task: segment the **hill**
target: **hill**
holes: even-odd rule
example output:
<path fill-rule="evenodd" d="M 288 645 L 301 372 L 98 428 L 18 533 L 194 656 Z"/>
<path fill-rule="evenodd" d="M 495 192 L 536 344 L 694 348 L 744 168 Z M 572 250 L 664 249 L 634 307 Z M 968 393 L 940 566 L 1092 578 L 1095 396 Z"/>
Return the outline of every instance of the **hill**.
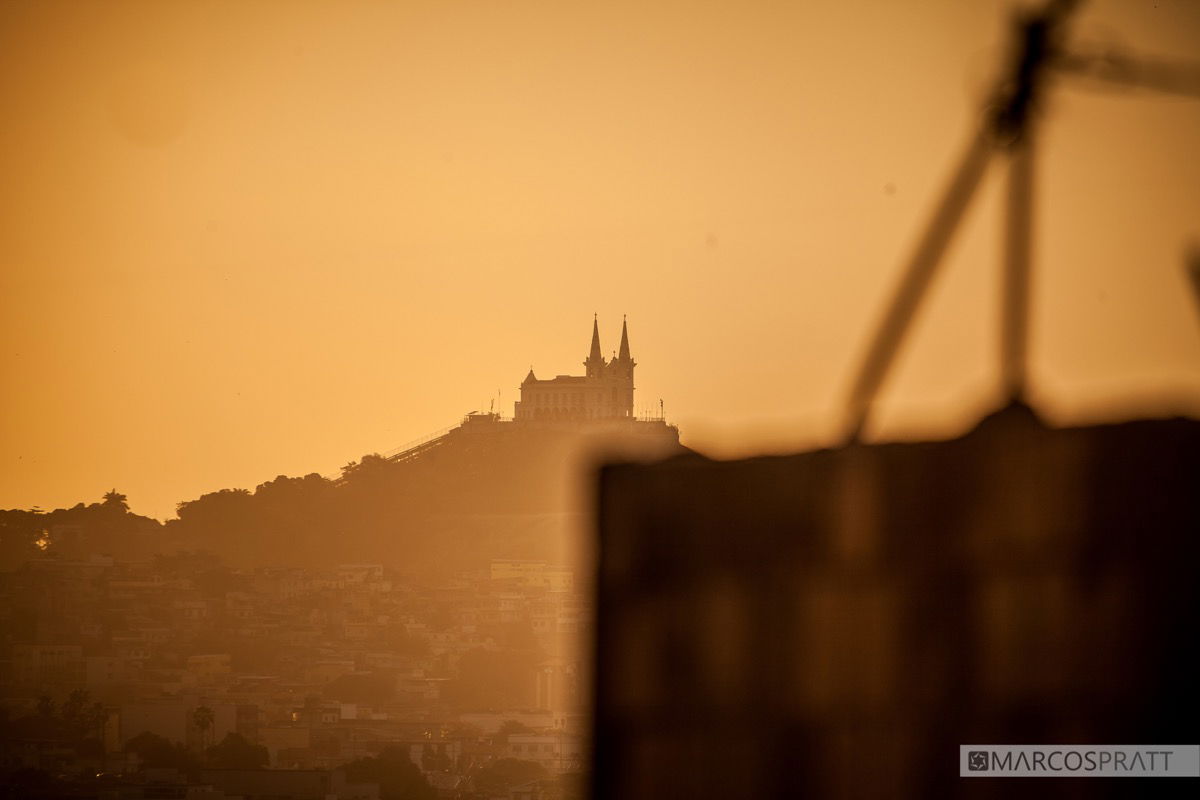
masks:
<path fill-rule="evenodd" d="M 677 429 L 662 422 L 623 420 L 601 425 L 521 423 L 503 420 L 496 415 L 478 414 L 441 436 L 387 457 L 372 453 L 344 467 L 339 476 L 276 477 L 251 489 L 226 489 L 178 504 L 178 517 L 163 524 L 131 513 L 123 498 L 45 513 L 19 510 L 0 512 L 0 545 L 6 565 L 30 557 L 78 558 L 103 553 L 126 559 L 183 551 L 211 552 L 237 566 L 306 565 L 366 561 L 419 571 L 450 571 L 484 564 L 497 557 L 577 561 L 590 499 L 594 464 L 610 455 L 655 457 L 682 452 Z"/>

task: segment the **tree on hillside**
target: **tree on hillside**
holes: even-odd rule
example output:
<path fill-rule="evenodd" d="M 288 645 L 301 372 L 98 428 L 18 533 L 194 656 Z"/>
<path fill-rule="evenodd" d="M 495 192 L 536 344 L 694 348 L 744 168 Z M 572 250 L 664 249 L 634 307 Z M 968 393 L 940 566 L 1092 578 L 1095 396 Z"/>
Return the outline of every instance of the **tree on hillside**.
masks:
<path fill-rule="evenodd" d="M 244 489 L 223 489 L 216 492 L 207 493 L 194 500 L 178 503 L 177 518 L 170 523 L 172 532 L 180 535 L 191 544 L 220 553 L 225 558 L 235 563 L 255 560 L 262 549 L 252 494 Z"/>
<path fill-rule="evenodd" d="M 372 480 L 386 475 L 392 472 L 392 465 L 387 459 L 377 453 L 365 454 L 358 462 L 352 461 L 342 468 L 342 478 L 359 482 Z"/>
<path fill-rule="evenodd" d="M 337 540 L 338 556 L 332 556 L 334 536 L 340 529 L 340 516 L 337 510 L 335 484 L 314 472 L 298 479 L 282 475 L 258 485 L 253 493 L 243 489 L 225 489 L 177 505 L 178 519 L 168 522 L 169 531 L 180 545 L 189 549 L 211 550 L 236 565 L 267 563 L 293 565 L 326 564 L 331 557 L 345 558 L 345 541 Z"/>
<path fill-rule="evenodd" d="M 114 489 L 104 494 L 101 501 L 89 504 L 79 503 L 69 508 L 61 508 L 46 512 L 35 509 L 28 511 L 0 511 L 0 568 L 16 565 L 34 558 L 57 556 L 70 559 L 83 558 L 90 554 L 107 554 L 123 559 L 148 556 L 154 547 L 162 543 L 157 537 L 163 527 L 157 520 L 130 512 L 126 496 Z"/>
<path fill-rule="evenodd" d="M 340 516 L 335 509 L 334 484 L 317 473 L 311 473 L 299 479 L 281 475 L 257 486 L 254 493 L 255 510 L 261 535 L 286 544 L 289 559 L 296 564 L 328 563 L 330 535 L 337 530 Z"/>
<path fill-rule="evenodd" d="M 48 544 L 47 531 L 47 516 L 37 507 L 29 510 L 8 510 L 0 511 L 0 570 L 10 570 L 29 560 L 42 556 Z"/>
<path fill-rule="evenodd" d="M 204 494 L 195 500 L 182 502 L 177 505 L 177 515 L 180 523 L 205 524 L 213 527 L 236 522 L 238 528 L 245 526 L 241 519 L 252 506 L 251 493 L 245 489 L 221 489 L 221 490 Z"/>
<path fill-rule="evenodd" d="M 102 507 L 108 510 L 117 511 L 121 513 L 125 513 L 129 511 L 129 507 L 126 495 L 120 493 L 114 488 L 103 495 Z"/>

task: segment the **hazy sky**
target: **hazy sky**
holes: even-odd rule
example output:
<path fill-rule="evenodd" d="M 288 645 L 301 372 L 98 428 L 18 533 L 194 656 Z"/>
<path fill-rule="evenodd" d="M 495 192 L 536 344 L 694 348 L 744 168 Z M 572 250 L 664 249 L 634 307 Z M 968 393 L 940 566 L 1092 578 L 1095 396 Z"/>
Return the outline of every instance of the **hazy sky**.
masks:
<path fill-rule="evenodd" d="M 115 485 L 139 512 L 170 517 L 176 502 L 224 487 L 252 487 L 279 474 L 331 473 L 347 461 L 453 424 L 497 395 L 506 414 L 531 363 L 540 377 L 581 372 L 595 311 L 607 350 L 615 349 L 622 314 L 628 314 L 641 409 L 661 399 L 688 444 L 724 455 L 826 442 L 871 325 L 977 117 L 979 103 L 1002 53 L 1009 3 L 948 0 L 921 2 L 326 2 L 8 3 L 0 4 L 0 341 L 0 508 L 91 502 Z M 1062 86 L 1053 94 L 1041 140 L 1032 377 L 1039 405 L 1060 421 L 1119 417 L 1140 410 L 1200 410 L 1200 324 L 1181 269 L 1187 242 L 1200 240 L 1200 101 Z M 883 404 L 877 435 L 948 435 L 970 424 L 994 399 L 1000 171 L 996 171 L 961 234 Z M 1094 0 L 1079 15 L 1076 38 L 1172 58 L 1200 54 L 1200 1 Z"/>

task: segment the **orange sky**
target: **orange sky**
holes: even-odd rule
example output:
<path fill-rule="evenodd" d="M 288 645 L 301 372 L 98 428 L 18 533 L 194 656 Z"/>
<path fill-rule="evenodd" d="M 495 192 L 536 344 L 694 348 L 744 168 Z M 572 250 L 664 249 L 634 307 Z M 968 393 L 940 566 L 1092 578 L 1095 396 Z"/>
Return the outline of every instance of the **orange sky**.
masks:
<path fill-rule="evenodd" d="M 580 372 L 595 311 L 608 349 L 616 348 L 621 314 L 628 313 L 641 409 L 662 399 L 688 444 L 723 455 L 827 442 L 865 337 L 973 123 L 1005 34 L 1004 2 L 742 2 L 4 3 L 0 8 L 0 278 L 3 396 L 0 418 L 0 508 L 69 505 L 117 486 L 137 511 L 167 518 L 177 502 L 224 487 L 251 487 L 278 474 L 331 473 L 347 461 L 450 425 L 500 392 L 506 414 L 531 363 L 541 376 Z M 1188 241 L 1200 241 L 1200 101 L 1064 87 L 1053 95 L 1041 147 L 1032 377 L 1038 403 L 1058 420 L 1112 418 L 1141 409 L 1200 411 L 1200 324 L 1181 269 Z M 883 405 L 877 435 L 951 435 L 994 401 L 999 180 L 991 182 L 964 227 Z M 1173 58 L 1200 54 L 1200 3 L 1189 0 L 1092 0 L 1078 17 L 1077 37 Z"/>

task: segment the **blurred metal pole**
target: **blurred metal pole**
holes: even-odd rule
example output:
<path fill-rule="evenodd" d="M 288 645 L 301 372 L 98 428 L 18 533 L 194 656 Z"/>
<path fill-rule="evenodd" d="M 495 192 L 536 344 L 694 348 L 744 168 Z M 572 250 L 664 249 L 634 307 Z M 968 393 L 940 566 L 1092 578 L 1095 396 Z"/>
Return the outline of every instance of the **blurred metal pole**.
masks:
<path fill-rule="evenodd" d="M 971 141 L 907 267 L 888 310 L 874 333 L 871 346 L 858 373 L 847 402 L 846 437 L 849 442 L 859 439 L 876 394 L 889 373 L 896 354 L 910 328 L 910 323 L 973 196 L 985 173 L 993 151 L 992 136 L 985 128 Z"/>
<path fill-rule="evenodd" d="M 1009 148 L 1008 167 L 1008 189 L 1006 205 L 1002 309 L 1001 350 L 1000 357 L 1002 388 L 1008 400 L 1022 400 L 1026 389 L 1030 307 L 1032 246 L 1034 161 L 1034 124 L 1027 122 L 1019 140 Z"/>
<path fill-rule="evenodd" d="M 1032 236 L 1033 154 L 1032 123 L 1042 88 L 1044 67 L 1060 57 L 1060 45 L 1066 20 L 1080 6 L 1080 0 L 1048 0 L 1039 13 L 1018 13 L 1014 19 L 1014 48 L 1010 75 L 997 86 L 993 113 L 977 138 L 972 142 L 913 256 L 889 308 L 878 327 L 847 401 L 845 435 L 847 442 L 860 439 L 876 395 L 885 380 L 923 296 L 984 173 L 993 148 L 1002 146 L 1009 152 L 1009 166 L 1001 343 L 1001 369 L 1004 388 L 1012 399 L 1024 393 Z"/>
<path fill-rule="evenodd" d="M 1197 311 L 1200 312 L 1200 242 L 1192 245 L 1186 257 L 1185 264 L 1185 272 L 1189 280 L 1193 295 L 1193 299 L 1197 302 Z M 1197 318 L 1200 319 L 1200 313 Z"/>
<path fill-rule="evenodd" d="M 1200 98 L 1200 63 L 1176 61 L 1171 62 L 1146 58 L 1112 50 L 1092 53 L 1065 54 L 1052 65 L 1059 73 L 1093 82 L 1102 87 L 1123 88 L 1133 90 L 1145 90 L 1163 94 L 1194 98 Z"/>

